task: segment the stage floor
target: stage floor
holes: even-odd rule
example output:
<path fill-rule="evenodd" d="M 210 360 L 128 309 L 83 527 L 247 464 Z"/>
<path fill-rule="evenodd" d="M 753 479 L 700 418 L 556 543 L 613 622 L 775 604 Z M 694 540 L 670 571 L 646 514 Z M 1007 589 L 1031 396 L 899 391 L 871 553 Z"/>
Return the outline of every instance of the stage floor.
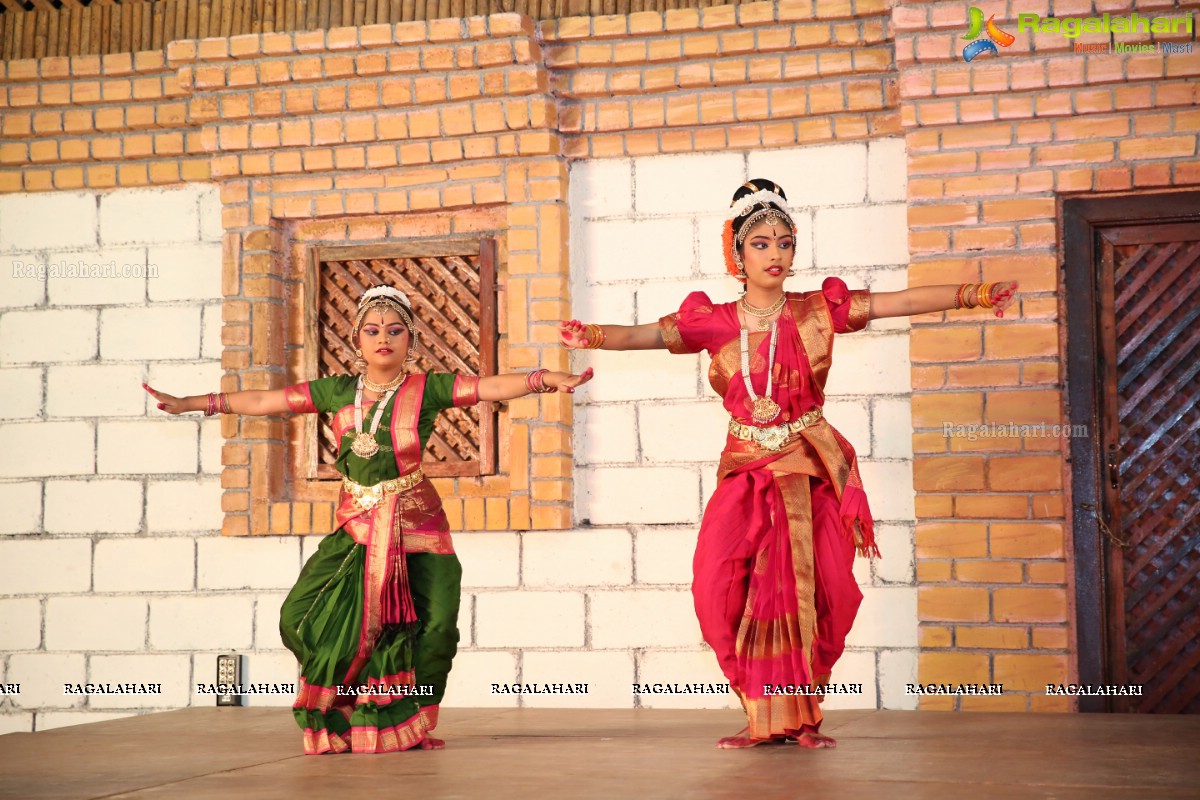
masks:
<path fill-rule="evenodd" d="M 286 708 L 194 708 L 47 731 L 0 736 L 0 797 L 26 800 L 256 798 L 486 798 L 490 800 L 651 798 L 762 799 L 813 797 L 873 800 L 1021 798 L 1162 800 L 1200 797 L 1200 717 L 865 711 L 830 712 L 822 729 L 840 740 L 836 750 L 808 751 L 793 745 L 762 746 L 746 751 L 719 751 L 715 739 L 737 732 L 739 715 L 729 711 L 445 709 L 437 732 L 449 743 L 445 751 L 415 751 L 373 756 L 302 756 L 299 732 Z"/>

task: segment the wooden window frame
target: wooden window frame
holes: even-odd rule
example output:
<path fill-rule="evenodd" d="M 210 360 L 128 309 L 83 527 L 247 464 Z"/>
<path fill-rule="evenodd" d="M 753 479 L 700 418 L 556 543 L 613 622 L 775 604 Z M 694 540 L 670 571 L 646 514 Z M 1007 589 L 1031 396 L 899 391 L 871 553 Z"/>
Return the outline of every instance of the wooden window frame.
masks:
<path fill-rule="evenodd" d="M 497 239 L 494 235 L 446 236 L 431 239 L 361 245 L 312 245 L 307 248 L 305 283 L 311 288 L 312 301 L 304 304 L 306 339 L 314 344 L 304 348 L 303 369 L 305 375 L 321 376 L 319 311 L 321 304 L 321 265 L 324 261 L 359 259 L 410 259 L 428 257 L 466 256 L 479 258 L 480 310 L 479 377 L 496 376 L 499 339 L 497 299 L 499 266 Z M 497 474 L 497 460 L 500 403 L 482 400 L 476 406 L 479 413 L 479 458 L 475 460 L 441 461 L 422 460 L 422 471 L 430 477 L 479 477 Z M 321 481 L 342 480 L 332 465 L 319 462 L 318 423 L 317 415 L 305 415 L 303 426 L 304 451 L 299 461 L 304 471 L 303 479 Z M 415 304 L 418 323 L 421 312 L 420 304 Z"/>

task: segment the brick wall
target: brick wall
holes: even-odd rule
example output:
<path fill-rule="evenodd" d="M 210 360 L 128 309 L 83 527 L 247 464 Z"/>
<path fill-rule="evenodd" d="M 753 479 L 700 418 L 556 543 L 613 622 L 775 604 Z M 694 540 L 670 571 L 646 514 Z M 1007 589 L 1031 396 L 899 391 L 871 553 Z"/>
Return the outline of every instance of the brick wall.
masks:
<path fill-rule="evenodd" d="M 0 63 L 0 251 L 6 259 L 159 262 L 159 277 L 132 281 L 0 280 L 0 445 L 24 456 L 1 464 L 0 680 L 26 683 L 28 694 L 0 701 L 0 730 L 28 730 L 202 702 L 188 691 L 222 649 L 248 652 L 253 680 L 291 680 L 295 665 L 275 634 L 278 604 L 320 536 L 290 536 L 325 528 L 328 496 L 288 483 L 279 426 L 159 418 L 129 386 L 145 378 L 183 391 L 281 385 L 295 376 L 298 246 L 486 228 L 499 236 L 504 273 L 502 369 L 566 366 L 552 323 L 567 314 L 615 322 L 646 322 L 676 307 L 685 291 L 701 287 L 729 300 L 714 231 L 733 185 L 748 176 L 777 176 L 800 211 L 804 289 L 829 272 L 877 289 L 1013 276 L 1027 294 L 1003 323 L 970 312 L 880 323 L 839 343 L 828 413 L 858 447 L 887 557 L 857 573 L 868 599 L 837 680 L 865 682 L 869 696 L 839 703 L 909 707 L 902 681 L 1004 682 L 1008 696 L 958 704 L 929 700 L 922 707 L 1059 710 L 1068 704 L 1037 694 L 1041 684 L 1071 676 L 1070 567 L 1061 441 L 946 438 L 943 424 L 1061 420 L 1061 301 L 1057 294 L 1057 197 L 1066 193 L 1196 185 L 1197 56 L 1074 56 L 1054 36 L 1022 37 L 998 56 L 966 64 L 955 58 L 968 4 L 781 2 L 531 24 L 515 15 L 178 43 L 161 53 Z M 616 707 L 662 702 L 623 691 L 628 682 L 718 680 L 687 599 L 690 555 L 703 500 L 711 491 L 720 419 L 699 358 L 607 353 L 575 356 L 600 370 L 576 409 L 551 396 L 511 403 L 498 477 L 439 482 L 455 527 L 484 531 L 455 536 L 464 563 L 463 648 L 452 677 L 450 703 L 515 705 L 518 699 L 488 693 L 489 683 L 516 679 L 594 682 L 587 704 Z M 55 683 L 146 678 L 176 685 L 144 708 L 63 697 Z M 1089 2 L 1054 11 L 1087 15 Z"/>
<path fill-rule="evenodd" d="M 1058 436 L 947 436 L 943 425 L 1062 423 L 1065 417 L 1063 388 L 1064 310 L 1072 298 L 1061 295 L 1057 201 L 1071 194 L 1165 189 L 1200 183 L 1198 88 L 1200 54 L 1076 54 L 1059 34 L 1018 32 L 1015 13 L 1050 13 L 1049 3 L 1021 3 L 1019 8 L 983 7 L 1016 41 L 995 56 L 964 63 L 959 55 L 970 2 L 901 3 L 893 8 L 900 105 L 909 156 L 908 178 L 910 285 L 1013 278 L 1022 281 L 1022 302 L 998 325 L 983 310 L 927 315 L 913 320 L 912 339 L 917 561 L 922 681 L 1004 683 L 1003 698 L 924 698 L 921 708 L 1067 710 L 1070 698 L 1043 696 L 1045 684 L 1067 682 L 1074 673 L 1069 509 L 1065 507 L 1068 441 Z M 1147 17 L 1195 12 L 1196 3 L 1055 2 L 1052 11 L 1061 17 L 1138 12 Z M 1107 42 L 1106 34 L 1085 34 L 1077 43 Z M 1117 41 L 1145 41 L 1146 34 L 1114 35 Z"/>

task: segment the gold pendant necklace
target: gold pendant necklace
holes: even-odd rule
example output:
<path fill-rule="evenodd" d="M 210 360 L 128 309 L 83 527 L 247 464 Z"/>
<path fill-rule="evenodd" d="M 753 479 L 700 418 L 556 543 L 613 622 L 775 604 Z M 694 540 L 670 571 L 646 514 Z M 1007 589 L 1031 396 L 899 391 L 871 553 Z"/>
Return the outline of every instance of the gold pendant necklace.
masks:
<path fill-rule="evenodd" d="M 786 294 L 781 294 L 780 297 L 767 308 L 760 308 L 753 306 L 749 303 L 744 295 L 739 302 L 741 307 L 747 314 L 758 318 L 758 326 L 759 330 L 764 330 L 769 329 L 772 323 L 768 318 L 780 311 L 786 301 Z"/>
<path fill-rule="evenodd" d="M 395 391 L 394 387 L 386 392 L 378 401 L 378 405 L 369 432 L 363 430 L 363 412 L 362 401 L 363 389 L 366 382 L 365 376 L 360 376 L 356 390 L 355 403 L 355 437 L 351 445 L 351 449 L 354 454 L 364 459 L 369 459 L 379 452 L 380 447 L 375 437 L 379 428 L 383 412 Z"/>
<path fill-rule="evenodd" d="M 382 394 L 398 387 L 407 379 L 407 373 L 403 372 L 391 380 L 381 384 L 373 381 L 364 375 L 363 378 L 363 384 L 366 389 L 377 394 Z"/>
<path fill-rule="evenodd" d="M 772 398 L 773 370 L 779 327 L 772 322 L 767 365 L 767 377 L 764 395 L 760 397 L 755 395 L 750 378 L 749 330 L 743 326 L 740 330 L 740 352 L 743 379 L 747 393 L 752 402 L 752 419 L 761 425 L 765 425 L 778 417 L 781 408 Z"/>

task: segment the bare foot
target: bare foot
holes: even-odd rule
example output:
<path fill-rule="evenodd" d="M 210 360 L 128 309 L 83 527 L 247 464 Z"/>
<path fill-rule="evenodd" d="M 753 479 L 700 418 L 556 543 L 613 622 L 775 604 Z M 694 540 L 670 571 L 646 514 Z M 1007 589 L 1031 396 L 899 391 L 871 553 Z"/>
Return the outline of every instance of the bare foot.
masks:
<path fill-rule="evenodd" d="M 738 749 L 754 747 L 759 745 L 773 743 L 780 743 L 786 741 L 786 737 L 780 736 L 775 736 L 765 739 L 758 739 L 747 736 L 748 728 L 744 728 L 736 735 L 722 738 L 718 740 L 716 747 L 723 749 Z"/>
<path fill-rule="evenodd" d="M 419 743 L 419 748 L 423 750 L 436 750 L 445 748 L 446 745 L 445 740 L 427 736 Z"/>
<path fill-rule="evenodd" d="M 795 737 L 796 741 L 800 746 L 815 749 L 832 748 L 836 747 L 836 740 L 831 737 L 816 732 L 808 731 L 804 731 Z"/>

